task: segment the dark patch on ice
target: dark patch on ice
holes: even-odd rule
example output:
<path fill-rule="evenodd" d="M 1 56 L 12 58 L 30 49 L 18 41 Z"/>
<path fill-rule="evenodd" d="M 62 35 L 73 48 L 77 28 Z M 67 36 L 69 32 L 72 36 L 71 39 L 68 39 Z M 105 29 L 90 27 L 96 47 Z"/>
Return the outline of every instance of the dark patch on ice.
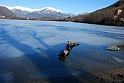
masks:
<path fill-rule="evenodd" d="M 0 74 L 0 83 L 14 83 L 14 76 L 12 72 L 6 72 L 8 73 L 4 73 Z"/>
<path fill-rule="evenodd" d="M 28 73 L 28 77 L 33 78 L 51 78 L 64 77 L 71 76 L 85 74 L 83 73 L 78 71 L 66 69 L 48 69 L 50 70 L 40 71 L 32 72 Z"/>

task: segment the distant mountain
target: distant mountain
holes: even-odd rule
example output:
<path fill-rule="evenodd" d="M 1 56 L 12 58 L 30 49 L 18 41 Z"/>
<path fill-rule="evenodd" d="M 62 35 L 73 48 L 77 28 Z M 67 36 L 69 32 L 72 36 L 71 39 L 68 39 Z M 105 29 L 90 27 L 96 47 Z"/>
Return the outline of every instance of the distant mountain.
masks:
<path fill-rule="evenodd" d="M 36 18 L 49 17 L 62 18 L 72 17 L 77 16 L 71 13 L 67 14 L 68 13 L 63 13 L 60 9 L 56 9 L 51 7 L 47 7 L 39 9 L 32 9 L 19 6 L 12 7 L 6 6 L 4 7 L 6 7 L 12 11 L 16 16 L 21 17 L 32 18 Z"/>
<path fill-rule="evenodd" d="M 81 13 L 76 16 L 81 15 L 86 15 L 90 13 L 87 12 L 83 12 L 85 13 Z"/>
<path fill-rule="evenodd" d="M 0 15 L 3 16 L 16 16 L 12 11 L 5 7 L 4 6 L 0 6 Z"/>

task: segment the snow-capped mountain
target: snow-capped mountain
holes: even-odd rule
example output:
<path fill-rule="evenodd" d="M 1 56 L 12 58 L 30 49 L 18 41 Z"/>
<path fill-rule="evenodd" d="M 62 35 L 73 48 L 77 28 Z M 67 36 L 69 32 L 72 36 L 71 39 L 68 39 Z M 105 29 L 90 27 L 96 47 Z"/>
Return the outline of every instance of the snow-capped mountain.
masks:
<path fill-rule="evenodd" d="M 71 17 L 75 16 L 75 15 L 71 13 L 67 14 L 68 13 L 64 13 L 59 9 L 54 8 L 50 7 L 47 7 L 39 9 L 33 9 L 19 6 L 15 6 L 13 7 L 2 5 L 4 6 L 11 10 L 16 16 L 21 17 L 34 18 L 48 17 L 64 18 Z"/>

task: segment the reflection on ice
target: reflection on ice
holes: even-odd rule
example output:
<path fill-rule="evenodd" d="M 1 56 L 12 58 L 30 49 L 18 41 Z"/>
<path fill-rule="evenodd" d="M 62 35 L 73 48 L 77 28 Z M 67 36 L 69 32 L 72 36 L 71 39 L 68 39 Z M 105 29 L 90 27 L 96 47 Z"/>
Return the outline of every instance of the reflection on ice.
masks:
<path fill-rule="evenodd" d="M 52 45 L 53 46 L 58 45 L 64 43 L 68 40 L 70 40 L 83 43 L 94 45 L 103 45 L 107 44 L 109 45 L 115 43 L 122 43 L 124 40 L 124 28 L 122 27 L 117 27 L 107 26 L 95 25 L 79 23 L 63 22 L 54 22 L 30 21 L 26 21 L 8 20 L 0 20 L 0 56 L 1 58 L 5 58 L 5 56 L 9 56 L 9 58 L 14 57 L 22 56 L 23 55 L 31 55 L 35 53 L 40 53 L 41 51 L 41 49 L 44 50 L 50 49 Z M 40 50 L 38 49 L 36 49 L 40 47 L 41 48 Z M 16 21 L 16 25 L 15 23 Z"/>

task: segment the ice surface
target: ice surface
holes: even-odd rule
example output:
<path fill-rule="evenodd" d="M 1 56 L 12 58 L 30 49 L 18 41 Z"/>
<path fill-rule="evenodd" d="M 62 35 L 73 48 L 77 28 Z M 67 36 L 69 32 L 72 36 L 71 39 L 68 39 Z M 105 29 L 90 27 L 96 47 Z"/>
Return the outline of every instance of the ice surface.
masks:
<path fill-rule="evenodd" d="M 14 83 L 14 76 L 12 72 L 8 72 L 0 74 L 0 82 L 3 83 Z"/>
<path fill-rule="evenodd" d="M 64 77 L 71 76 L 85 74 L 83 73 L 78 71 L 66 69 L 48 69 L 50 70 L 40 71 L 32 72 L 28 73 L 28 77 L 33 78 L 51 78 Z"/>
<path fill-rule="evenodd" d="M 18 57 L 24 55 L 31 55 L 35 53 L 39 53 L 43 51 L 41 50 L 46 50 L 53 46 L 61 44 L 67 42 L 68 40 L 77 42 L 81 43 L 85 43 L 91 45 L 102 45 L 116 43 L 123 43 L 124 39 L 124 28 L 122 27 L 105 26 L 97 25 L 85 24 L 81 23 L 63 22 L 56 22 L 46 21 L 48 22 L 42 21 L 26 21 L 18 20 L 20 21 L 14 20 L 0 20 L 0 58 L 9 58 Z M 38 49 L 36 48 L 40 48 L 40 50 Z"/>

